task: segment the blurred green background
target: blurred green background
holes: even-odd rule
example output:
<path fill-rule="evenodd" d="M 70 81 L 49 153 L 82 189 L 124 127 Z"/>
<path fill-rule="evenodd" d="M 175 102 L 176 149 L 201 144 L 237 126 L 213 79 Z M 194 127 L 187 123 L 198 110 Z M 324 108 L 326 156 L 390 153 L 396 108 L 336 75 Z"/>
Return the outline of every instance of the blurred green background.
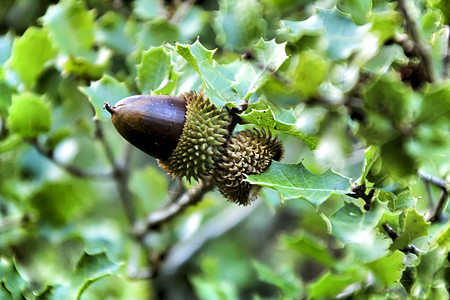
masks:
<path fill-rule="evenodd" d="M 397 1 L 368 0 L 316 1 L 309 0 L 129 1 L 114 0 L 56 1 L 33 0 L 0 0 L 0 299 L 294 299 L 315 298 L 396 299 L 413 298 L 444 299 L 448 298 L 449 266 L 448 180 L 449 176 L 450 86 L 448 79 L 449 10 L 447 0 L 405 1 L 420 38 L 410 39 L 411 24 L 405 25 L 405 13 Z M 156 160 L 129 146 L 116 132 L 102 107 L 104 100 L 113 103 L 132 94 L 178 94 L 191 90 L 205 90 L 216 105 L 240 105 L 244 98 L 251 106 L 242 116 L 249 124 L 238 128 L 261 126 L 276 132 L 286 148 L 283 163 L 300 163 L 325 187 L 332 185 L 321 173 L 332 168 L 340 178 L 347 177 L 354 185 L 365 184 L 367 196 L 373 190 L 369 208 L 361 197 L 352 197 L 341 191 L 294 195 L 266 187 L 257 201 L 245 208 L 228 202 L 216 191 L 208 192 L 200 203 L 186 208 L 181 214 L 136 238 L 133 234 L 149 214 L 177 205 L 175 198 L 196 184 L 173 180 L 159 168 Z M 264 177 L 251 179 L 271 187 L 275 180 L 270 173 Z M 400 237 L 394 241 L 382 224 L 389 224 Z M 428 50 L 427 63 L 417 48 L 417 42 Z M 298 177 L 299 168 L 287 175 L 288 180 Z M 429 220 L 440 204 L 439 218 Z"/>

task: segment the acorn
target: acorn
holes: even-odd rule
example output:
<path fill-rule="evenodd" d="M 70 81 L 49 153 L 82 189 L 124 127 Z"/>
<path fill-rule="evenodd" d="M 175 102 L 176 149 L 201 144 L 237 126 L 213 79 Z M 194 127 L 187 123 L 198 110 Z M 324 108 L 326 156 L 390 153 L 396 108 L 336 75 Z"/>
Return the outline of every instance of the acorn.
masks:
<path fill-rule="evenodd" d="M 248 205 L 257 197 L 262 187 L 257 185 L 253 185 L 245 180 L 248 175 L 261 174 L 270 167 L 272 160 L 279 161 L 283 155 L 284 149 L 282 144 L 277 137 L 272 137 L 270 130 L 268 134 L 265 130 L 259 130 L 253 127 L 253 131 L 249 129 L 237 132 L 229 141 L 220 160 L 217 164 L 215 171 L 214 178 L 217 187 L 224 197 L 233 202 L 243 205 Z"/>
<path fill-rule="evenodd" d="M 239 204 L 246 205 L 256 198 L 260 188 L 244 181 L 247 175 L 259 174 L 265 171 L 270 165 L 272 160 L 280 160 L 283 153 L 282 143 L 265 131 L 256 129 L 237 132 L 233 137 L 230 132 L 231 117 L 226 109 L 218 109 L 204 93 L 189 92 L 183 94 L 178 97 L 158 95 L 140 95 L 124 98 L 112 106 L 105 102 L 104 108 L 110 113 L 113 124 L 118 132 L 129 142 L 144 152 L 158 159 L 160 166 L 174 177 L 199 180 L 212 178 L 220 191 L 228 200 Z"/>

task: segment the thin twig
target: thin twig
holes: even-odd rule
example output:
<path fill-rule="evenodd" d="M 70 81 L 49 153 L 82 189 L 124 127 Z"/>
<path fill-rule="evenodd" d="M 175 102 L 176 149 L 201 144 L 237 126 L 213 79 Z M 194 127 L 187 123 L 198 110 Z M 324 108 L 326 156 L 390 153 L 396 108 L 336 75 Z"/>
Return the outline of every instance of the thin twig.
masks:
<path fill-rule="evenodd" d="M 418 171 L 418 175 L 423 181 L 428 182 L 438 187 L 443 190 L 446 190 L 448 194 L 448 191 L 446 181 L 442 179 L 431 175 L 423 172 L 422 171 Z"/>
<path fill-rule="evenodd" d="M 0 233 L 7 231 L 14 228 L 20 227 L 30 222 L 31 220 L 30 216 L 26 214 L 19 218 L 2 218 L 1 222 L 0 223 Z"/>
<path fill-rule="evenodd" d="M 436 207 L 431 215 L 427 220 L 427 221 L 432 222 L 437 222 L 441 221 L 443 217 L 443 213 L 448 203 L 448 191 L 443 189 L 442 191 Z"/>
<path fill-rule="evenodd" d="M 114 154 L 104 135 L 103 128 L 99 120 L 95 120 L 96 136 L 100 142 L 113 169 L 113 177 L 117 187 L 119 194 L 119 198 L 125 211 L 128 220 L 131 225 L 134 226 L 136 219 L 136 214 L 134 208 L 133 197 L 131 192 L 128 187 L 128 177 L 129 179 L 128 169 L 126 169 L 118 163 L 115 159 Z"/>
<path fill-rule="evenodd" d="M 263 202 L 260 199 L 249 206 L 243 207 L 232 205 L 223 210 L 223 211 L 200 227 L 196 234 L 190 238 L 177 244 L 169 250 L 167 257 L 162 264 L 161 271 L 166 274 L 173 274 L 199 250 L 209 241 L 221 236 L 242 222 L 248 216 Z"/>
<path fill-rule="evenodd" d="M 392 228 L 389 224 L 385 223 L 383 224 L 382 225 L 383 228 L 394 243 L 399 236 L 398 233 L 393 229 Z M 408 245 L 406 248 L 402 249 L 397 249 L 400 251 L 406 254 L 407 254 L 411 253 L 417 255 L 415 256 L 419 256 L 419 255 L 422 251 L 415 246 L 413 245 Z"/>
<path fill-rule="evenodd" d="M 427 78 L 429 82 L 435 82 L 436 78 L 434 67 L 433 65 L 432 52 L 430 47 L 425 40 L 422 33 L 419 28 L 416 22 L 413 18 L 408 6 L 406 2 L 408 0 L 398 0 L 399 6 L 405 20 L 407 29 L 414 43 L 414 46 L 418 53 L 418 54 L 422 61 Z"/>
<path fill-rule="evenodd" d="M 50 150 L 45 148 L 41 145 L 37 139 L 32 139 L 31 143 L 38 152 L 43 156 L 47 158 L 59 167 L 63 169 L 70 174 L 76 177 L 83 178 L 88 178 L 99 179 L 112 178 L 113 173 L 111 172 L 103 173 L 91 172 L 84 170 L 80 169 L 80 168 L 73 165 L 67 164 L 60 161 L 55 158 L 53 152 Z"/>
<path fill-rule="evenodd" d="M 6 137 L 7 135 L 6 118 L 3 112 L 1 110 L 0 113 L 0 141 Z"/>
<path fill-rule="evenodd" d="M 450 30 L 449 26 L 445 26 L 445 29 L 447 33 L 447 44 L 444 56 L 443 63 L 443 79 L 445 79 L 447 78 L 449 74 L 450 62 L 450 50 L 449 52 L 450 44 Z"/>
<path fill-rule="evenodd" d="M 358 199 L 359 198 L 363 199 L 365 202 L 364 208 L 367 212 L 370 208 L 372 204 L 372 199 L 374 195 L 375 190 L 371 189 L 368 194 L 365 194 L 366 188 L 365 184 L 362 184 L 352 188 L 352 193 L 348 193 L 347 196 Z"/>
<path fill-rule="evenodd" d="M 188 207 L 199 202 L 201 200 L 205 193 L 213 189 L 214 187 L 213 181 L 210 179 L 205 179 L 196 186 L 192 188 L 182 195 L 178 202 L 149 214 L 144 222 L 135 226 L 134 233 L 136 236 L 140 237 L 146 234 L 146 232 L 153 230 L 157 228 L 164 223 L 170 220 L 184 211 Z"/>
<path fill-rule="evenodd" d="M 170 20 L 171 22 L 176 24 L 178 23 L 188 14 L 195 2 L 195 0 L 185 0 L 187 1 L 182 1 L 178 6 L 175 12 L 171 18 Z"/>

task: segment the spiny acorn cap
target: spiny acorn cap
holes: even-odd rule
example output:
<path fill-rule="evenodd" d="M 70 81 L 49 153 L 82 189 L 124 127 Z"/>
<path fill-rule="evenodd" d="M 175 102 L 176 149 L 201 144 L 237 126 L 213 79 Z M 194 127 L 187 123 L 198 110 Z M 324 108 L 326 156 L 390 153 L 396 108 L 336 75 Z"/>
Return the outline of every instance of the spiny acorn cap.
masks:
<path fill-rule="evenodd" d="M 255 199 L 262 187 L 253 185 L 246 181 L 246 175 L 261 174 L 270 167 L 272 160 L 279 161 L 282 157 L 284 151 L 282 143 L 276 137 L 272 137 L 270 130 L 268 134 L 265 130 L 259 130 L 255 128 L 252 130 L 246 130 L 236 133 L 229 141 L 225 150 L 222 154 L 221 160 L 217 163 L 214 176 L 214 179 L 219 190 L 225 198 L 241 205 L 248 205 Z"/>
<path fill-rule="evenodd" d="M 227 140 L 228 131 L 228 127 L 230 123 L 229 116 L 226 110 L 219 110 L 215 106 L 204 93 L 189 92 L 181 95 L 186 101 L 186 110 L 184 127 L 178 143 L 171 156 L 166 161 L 158 160 L 161 167 L 174 177 L 185 177 L 190 181 L 192 177 L 196 180 L 211 176 L 214 170 L 216 162 L 221 158 L 221 154 L 224 150 L 224 146 Z"/>

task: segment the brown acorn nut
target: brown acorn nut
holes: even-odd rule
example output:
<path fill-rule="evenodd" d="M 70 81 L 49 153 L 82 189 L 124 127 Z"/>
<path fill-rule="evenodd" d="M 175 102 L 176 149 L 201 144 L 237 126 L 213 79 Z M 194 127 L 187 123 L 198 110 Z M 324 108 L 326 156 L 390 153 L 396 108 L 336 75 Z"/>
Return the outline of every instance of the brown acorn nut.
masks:
<path fill-rule="evenodd" d="M 185 120 L 186 106 L 184 98 L 179 97 L 156 95 L 137 95 L 124 98 L 111 107 L 107 102 L 104 107 L 110 113 L 112 121 L 117 131 L 129 142 L 139 149 L 148 154 L 163 161 L 168 159 L 176 147 L 179 139 L 182 133 Z"/>

